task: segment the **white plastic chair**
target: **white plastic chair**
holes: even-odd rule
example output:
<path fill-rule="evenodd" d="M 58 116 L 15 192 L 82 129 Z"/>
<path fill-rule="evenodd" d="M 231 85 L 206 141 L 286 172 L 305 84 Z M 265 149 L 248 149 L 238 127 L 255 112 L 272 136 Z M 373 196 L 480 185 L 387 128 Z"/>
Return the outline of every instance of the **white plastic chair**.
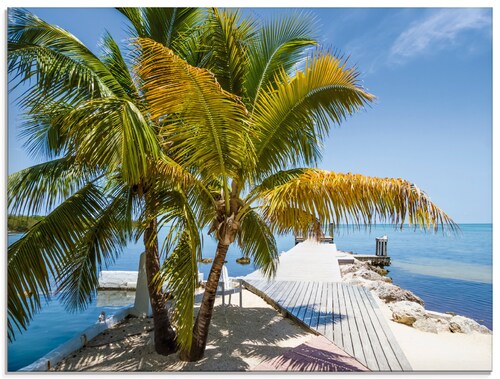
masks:
<path fill-rule="evenodd" d="M 231 294 L 237 292 L 239 289 L 240 295 L 240 307 L 242 306 L 241 285 L 239 288 L 234 286 L 233 281 L 229 277 L 227 267 L 223 265 L 221 274 L 218 285 L 217 292 L 222 294 L 222 305 L 225 306 L 225 294 L 229 294 L 229 303 L 231 303 Z"/>

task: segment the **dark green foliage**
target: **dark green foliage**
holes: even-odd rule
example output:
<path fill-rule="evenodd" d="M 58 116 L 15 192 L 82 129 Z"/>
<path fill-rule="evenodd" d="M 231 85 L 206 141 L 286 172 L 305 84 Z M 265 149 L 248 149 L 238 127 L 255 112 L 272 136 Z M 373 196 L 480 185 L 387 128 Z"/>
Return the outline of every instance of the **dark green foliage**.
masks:
<path fill-rule="evenodd" d="M 44 219 L 44 216 L 34 215 L 36 216 L 24 216 L 22 215 L 18 216 L 8 214 L 8 232 L 14 232 L 23 233 L 27 231 L 38 222 Z"/>

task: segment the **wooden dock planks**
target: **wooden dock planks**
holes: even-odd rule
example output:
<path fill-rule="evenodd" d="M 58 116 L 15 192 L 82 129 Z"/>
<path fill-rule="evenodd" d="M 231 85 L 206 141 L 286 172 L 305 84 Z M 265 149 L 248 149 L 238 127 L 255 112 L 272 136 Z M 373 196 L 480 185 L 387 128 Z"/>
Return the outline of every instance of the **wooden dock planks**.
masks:
<path fill-rule="evenodd" d="M 312 330 L 319 334 L 323 335 L 367 367 L 373 371 L 412 371 L 411 367 L 389 328 L 381 313 L 377 303 L 370 292 L 364 288 L 336 282 L 288 281 L 276 281 L 272 283 L 263 280 L 245 279 L 244 283 L 248 289 L 267 299 Z"/>

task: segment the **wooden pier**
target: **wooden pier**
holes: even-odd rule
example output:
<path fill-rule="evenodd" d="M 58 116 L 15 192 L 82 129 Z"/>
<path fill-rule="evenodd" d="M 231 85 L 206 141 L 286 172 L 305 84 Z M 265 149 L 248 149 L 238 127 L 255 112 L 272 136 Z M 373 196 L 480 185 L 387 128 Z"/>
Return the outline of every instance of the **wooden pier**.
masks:
<path fill-rule="evenodd" d="M 316 333 L 324 336 L 373 371 L 411 371 L 412 369 L 407 359 L 396 341 L 371 293 L 364 288 L 335 282 L 293 281 L 278 280 L 272 281 L 244 279 L 243 283 L 246 288 L 262 297 L 280 310 L 301 323 Z"/>
<path fill-rule="evenodd" d="M 322 237 L 321 237 L 319 242 L 324 243 L 328 243 L 333 244 L 334 242 L 334 237 L 332 236 L 324 236 Z M 295 245 L 297 245 L 299 243 L 303 242 L 308 239 L 307 238 L 301 235 L 295 235 Z"/>
<path fill-rule="evenodd" d="M 319 242 L 324 243 L 328 243 L 333 244 L 334 242 L 334 229 L 333 224 L 329 224 L 328 229 L 329 230 L 323 230 L 322 234 L 324 235 L 321 237 Z M 301 234 L 295 234 L 295 246 L 299 243 L 303 242 L 308 239 L 308 237 Z"/>
<path fill-rule="evenodd" d="M 352 263 L 358 256 L 337 250 L 335 244 L 323 244 L 307 240 L 280 254 L 280 260 L 275 277 L 270 281 L 258 270 L 242 278 L 245 287 L 263 298 L 284 313 L 300 322 L 314 332 L 324 336 L 373 371 L 411 371 L 411 366 L 397 343 L 372 294 L 362 287 L 349 285 L 342 283 L 339 264 Z"/>

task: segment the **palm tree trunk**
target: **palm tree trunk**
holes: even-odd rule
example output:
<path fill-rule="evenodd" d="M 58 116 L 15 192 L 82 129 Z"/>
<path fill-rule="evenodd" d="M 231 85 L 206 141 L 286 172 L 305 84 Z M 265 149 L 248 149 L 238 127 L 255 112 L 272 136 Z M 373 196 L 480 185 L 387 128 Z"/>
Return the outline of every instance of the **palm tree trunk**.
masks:
<path fill-rule="evenodd" d="M 155 276 L 160 270 L 158 247 L 157 228 L 157 221 L 154 217 L 145 230 L 144 237 L 146 260 L 145 264 L 148 287 L 153 316 L 154 330 L 154 340 L 155 350 L 158 354 L 167 355 L 174 353 L 177 349 L 176 339 L 176 335 L 171 325 L 168 314 L 166 304 L 167 301 L 166 296 L 161 290 L 157 291 L 155 287 L 152 283 Z"/>
<path fill-rule="evenodd" d="M 220 242 L 219 241 L 217 248 L 216 254 L 206 283 L 205 290 L 201 305 L 194 325 L 191 349 L 186 352 L 181 352 L 180 357 L 182 360 L 191 361 L 197 361 L 203 357 L 207 342 L 210 323 L 212 317 L 217 288 L 223 265 L 229 246 Z"/>

